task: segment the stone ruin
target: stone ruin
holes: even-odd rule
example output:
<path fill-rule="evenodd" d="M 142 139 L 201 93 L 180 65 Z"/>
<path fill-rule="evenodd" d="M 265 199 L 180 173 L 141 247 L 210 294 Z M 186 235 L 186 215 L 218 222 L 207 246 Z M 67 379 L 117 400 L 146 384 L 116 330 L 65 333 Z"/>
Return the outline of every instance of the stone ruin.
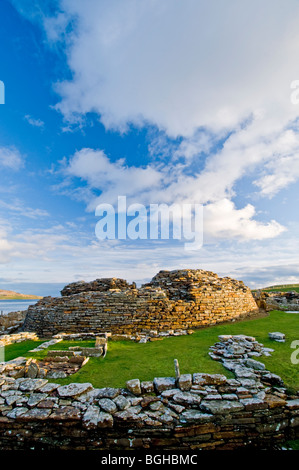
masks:
<path fill-rule="evenodd" d="M 156 450 L 193 451 L 197 450 L 276 449 L 286 441 L 299 438 L 299 395 L 290 395 L 280 377 L 267 370 L 264 364 L 256 359 L 263 355 L 271 355 L 272 349 L 266 348 L 253 337 L 244 335 L 221 335 L 218 342 L 211 347 L 209 354 L 212 359 L 218 361 L 233 374 L 235 378 L 228 378 L 222 374 L 209 374 L 201 372 L 180 374 L 176 366 L 176 377 L 156 377 L 150 381 L 141 381 L 137 378 L 127 381 L 125 388 L 94 388 L 91 383 L 72 383 L 65 385 L 54 383 L 45 378 L 20 377 L 16 368 L 16 360 L 0 367 L 0 450 L 122 450 Z"/>
<path fill-rule="evenodd" d="M 126 280 L 116 278 L 98 279 L 89 283 L 81 281 L 67 285 L 61 292 L 61 297 L 45 297 L 28 308 L 23 327 L 23 331 L 34 331 L 41 337 L 50 337 L 59 333 L 104 333 L 132 335 L 137 333 L 144 334 L 154 331 L 159 332 L 177 331 L 182 329 L 189 330 L 226 321 L 232 321 L 248 316 L 260 311 L 248 287 L 241 281 L 237 281 L 228 277 L 221 278 L 215 273 L 202 270 L 183 269 L 172 271 L 161 271 L 148 283 L 137 288 L 135 283 L 129 284 Z"/>
<path fill-rule="evenodd" d="M 258 306 L 268 311 L 272 310 L 276 310 L 289 311 L 299 312 L 299 293 L 295 291 L 284 292 L 276 291 L 271 292 L 261 291 L 257 291 L 253 294 Z"/>
<path fill-rule="evenodd" d="M 40 359 L 21 357 L 8 361 L 0 362 L 0 373 L 10 377 L 16 378 L 42 379 L 46 377 L 50 379 L 65 378 L 77 372 L 88 362 L 90 357 L 105 357 L 107 352 L 109 334 L 98 334 L 97 336 L 91 333 L 81 334 L 58 334 L 54 336 L 49 340 L 41 344 L 28 352 L 39 352 L 47 349 L 51 346 L 55 345 L 63 340 L 68 341 L 73 340 L 77 341 L 92 340 L 96 341 L 94 347 L 80 346 L 71 346 L 66 350 L 52 349 L 47 351 L 47 355 Z M 39 339 L 35 333 L 25 332 L 21 333 L 0 336 L 0 348 L 11 344 L 29 340 L 38 341 Z"/>

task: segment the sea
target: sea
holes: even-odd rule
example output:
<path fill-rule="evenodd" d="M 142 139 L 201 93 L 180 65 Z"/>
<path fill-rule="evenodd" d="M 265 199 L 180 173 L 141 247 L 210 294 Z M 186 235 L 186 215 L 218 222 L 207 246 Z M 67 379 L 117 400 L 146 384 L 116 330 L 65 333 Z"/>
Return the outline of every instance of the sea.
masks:
<path fill-rule="evenodd" d="M 38 300 L 39 299 L 35 299 L 29 300 L 31 299 L 28 299 L 24 300 L 0 300 L 0 313 L 1 315 L 5 315 L 11 312 L 22 311 L 27 310 L 27 308 L 31 305 L 35 304 Z"/>

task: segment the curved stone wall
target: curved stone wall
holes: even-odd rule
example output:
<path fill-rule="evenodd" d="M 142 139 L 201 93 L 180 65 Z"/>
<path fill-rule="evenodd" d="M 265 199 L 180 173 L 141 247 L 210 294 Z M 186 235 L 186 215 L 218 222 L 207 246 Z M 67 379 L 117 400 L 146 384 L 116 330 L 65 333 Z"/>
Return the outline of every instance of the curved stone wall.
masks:
<path fill-rule="evenodd" d="M 23 331 L 36 331 L 39 336 L 47 337 L 62 332 L 68 333 L 87 332 L 110 332 L 114 334 L 126 334 L 145 333 L 151 330 L 164 331 L 196 328 L 244 317 L 258 311 L 257 305 L 253 298 L 250 289 L 241 282 L 228 278 L 219 278 L 215 273 L 199 270 L 178 270 L 170 272 L 162 271 L 149 283 L 139 288 L 134 288 L 134 284 L 128 287 L 122 279 L 119 283 L 114 278 L 114 284 L 123 287 L 94 291 L 90 290 L 91 283 L 87 283 L 86 291 L 71 294 L 73 288 L 67 288 L 63 290 L 67 295 L 55 298 L 46 297 L 29 307 L 23 327 Z M 97 280 L 97 285 L 108 285 L 107 280 L 103 283 Z"/>

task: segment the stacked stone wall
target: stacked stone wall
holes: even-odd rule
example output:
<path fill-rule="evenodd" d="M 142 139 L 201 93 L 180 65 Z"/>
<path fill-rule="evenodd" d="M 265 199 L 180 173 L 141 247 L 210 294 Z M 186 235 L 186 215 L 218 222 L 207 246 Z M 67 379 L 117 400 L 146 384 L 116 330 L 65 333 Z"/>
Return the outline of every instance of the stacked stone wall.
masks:
<path fill-rule="evenodd" d="M 122 288 L 99 291 L 87 291 L 70 294 L 70 289 L 63 290 L 67 295 L 57 298 L 47 297 L 29 307 L 23 327 L 24 331 L 35 331 L 41 336 L 47 337 L 62 332 L 70 333 L 85 332 L 110 332 L 114 334 L 132 334 L 137 332 L 141 334 L 152 330 L 161 331 L 185 329 L 193 329 L 243 317 L 259 310 L 253 298 L 250 289 L 241 282 L 226 278 L 220 278 L 214 273 L 198 270 L 182 270 L 169 272 L 163 271 L 153 278 L 152 282 L 137 289 L 132 284 L 129 288 L 123 283 L 118 283 Z"/>
<path fill-rule="evenodd" d="M 177 375 L 173 377 L 157 377 L 152 381 L 129 380 L 124 388 L 95 388 L 89 383 L 72 383 L 66 386 L 50 382 L 46 379 L 15 378 L 13 369 L 9 375 L 0 375 L 0 450 L 132 450 L 136 449 L 163 450 L 230 449 L 249 448 L 273 449 L 288 439 L 299 438 L 299 396 L 288 395 L 281 378 L 267 370 L 256 358 L 270 351 L 251 337 L 239 335 L 218 337 L 220 341 L 211 348 L 211 357 L 222 362 L 225 367 L 234 372 L 235 378 L 229 379 L 224 375 L 200 373 Z"/>

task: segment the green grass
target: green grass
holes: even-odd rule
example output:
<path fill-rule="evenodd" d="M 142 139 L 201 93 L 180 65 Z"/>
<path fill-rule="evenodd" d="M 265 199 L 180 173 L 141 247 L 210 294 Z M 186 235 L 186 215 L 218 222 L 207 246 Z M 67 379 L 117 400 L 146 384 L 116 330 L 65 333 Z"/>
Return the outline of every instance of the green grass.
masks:
<path fill-rule="evenodd" d="M 299 450 L 299 440 L 295 440 L 291 441 L 288 441 L 282 445 L 285 447 L 289 450 Z"/>
<path fill-rule="evenodd" d="M 28 351 L 35 348 L 44 341 L 38 341 L 28 340 L 30 341 L 26 341 L 18 343 L 14 343 L 7 346 L 5 346 L 5 361 L 8 361 L 15 358 L 20 356 L 24 357 L 29 356 L 33 356 L 33 353 L 28 353 Z"/>
<path fill-rule="evenodd" d="M 90 382 L 96 387 L 124 387 L 127 380 L 135 378 L 142 380 L 151 380 L 158 376 L 174 376 L 174 358 L 178 359 L 181 373 L 205 372 L 210 373 L 222 373 L 229 377 L 233 376 L 220 363 L 211 359 L 208 354 L 210 346 L 217 342 L 219 334 L 244 334 L 253 336 L 266 347 L 270 347 L 275 350 L 271 357 L 262 356 L 259 360 L 265 364 L 267 369 L 281 376 L 289 390 L 293 392 L 299 390 L 299 365 L 292 364 L 290 357 L 294 350 L 290 348 L 291 342 L 299 339 L 299 314 L 288 314 L 284 312 L 273 311 L 269 316 L 257 319 L 228 323 L 197 330 L 191 335 L 165 338 L 161 341 L 150 342 L 145 344 L 141 344 L 129 341 L 109 341 L 107 356 L 103 358 L 90 358 L 89 362 L 75 374 L 65 379 L 55 379 L 55 382 L 66 384 L 72 382 Z M 15 353 L 14 357 L 24 355 L 41 359 L 47 352 L 29 353 L 29 349 L 33 348 L 37 343 L 31 341 L 28 347 L 29 342 L 9 346 L 5 349 L 11 356 Z M 93 346 L 95 344 L 87 341 L 77 342 L 64 341 L 53 346 L 50 349 L 66 349 L 77 344 Z M 268 332 L 279 331 L 286 334 L 286 343 L 273 342 L 268 337 Z"/>
<path fill-rule="evenodd" d="M 292 291 L 299 292 L 299 284 L 288 284 L 284 285 L 279 285 L 271 286 L 260 289 L 254 289 L 253 292 L 259 290 L 267 292 L 288 292 Z"/>

